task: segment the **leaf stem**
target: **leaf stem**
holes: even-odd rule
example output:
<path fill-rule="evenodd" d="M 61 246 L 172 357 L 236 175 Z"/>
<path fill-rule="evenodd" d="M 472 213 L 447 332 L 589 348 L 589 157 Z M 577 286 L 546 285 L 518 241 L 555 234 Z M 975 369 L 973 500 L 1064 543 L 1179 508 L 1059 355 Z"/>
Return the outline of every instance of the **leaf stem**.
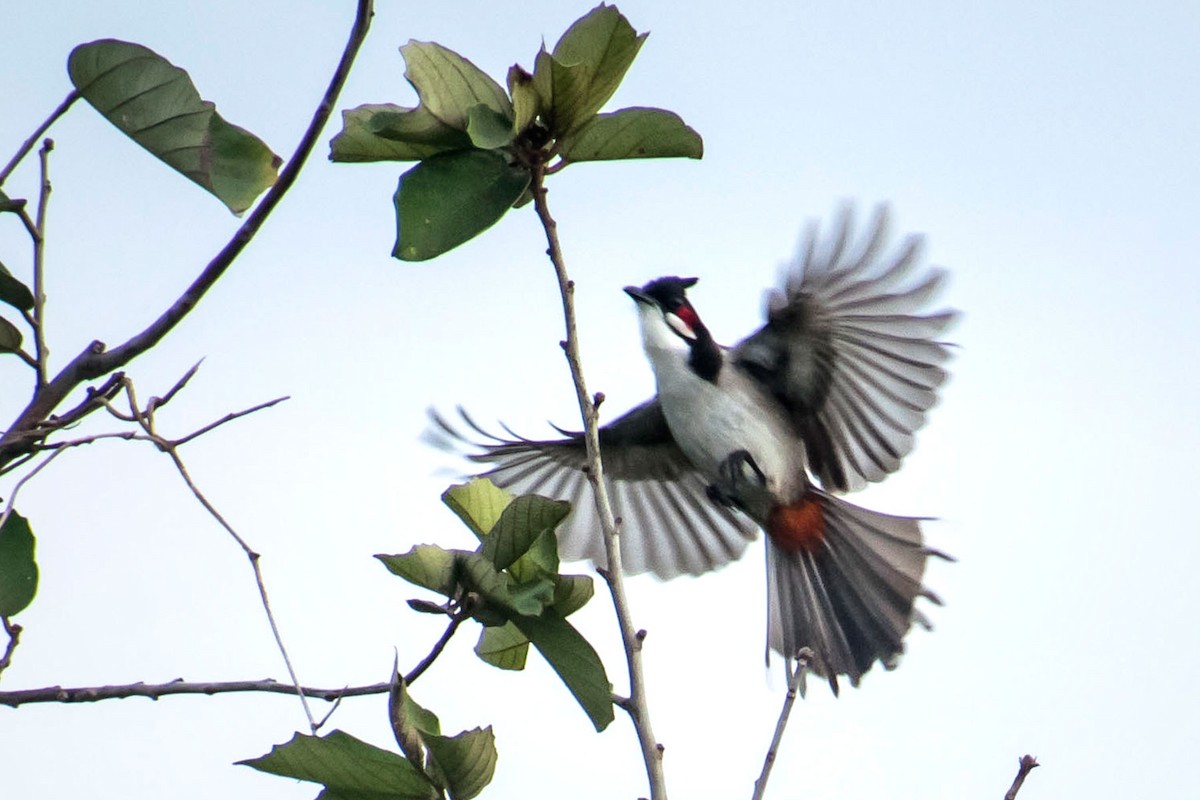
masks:
<path fill-rule="evenodd" d="M 629 700 L 621 705 L 630 715 L 639 740 L 650 786 L 652 800 L 666 800 L 667 795 L 662 763 L 663 748 L 656 740 L 652 731 L 641 658 L 644 632 L 635 628 L 623 583 L 621 565 L 619 524 L 613 513 L 603 472 L 598 433 L 598 402 L 588 393 L 582 369 L 573 296 L 575 283 L 569 279 L 557 233 L 557 224 L 550 213 L 544 179 L 548 168 L 543 161 L 537 161 L 532 168 L 532 190 L 535 208 L 544 230 L 548 245 L 547 253 L 554 267 L 560 289 L 566 332 L 564 347 L 575 389 L 584 426 L 588 463 L 587 475 L 592 487 L 604 537 L 607 568 L 600 571 L 607 583 L 613 602 L 625 652 L 630 685 Z"/>

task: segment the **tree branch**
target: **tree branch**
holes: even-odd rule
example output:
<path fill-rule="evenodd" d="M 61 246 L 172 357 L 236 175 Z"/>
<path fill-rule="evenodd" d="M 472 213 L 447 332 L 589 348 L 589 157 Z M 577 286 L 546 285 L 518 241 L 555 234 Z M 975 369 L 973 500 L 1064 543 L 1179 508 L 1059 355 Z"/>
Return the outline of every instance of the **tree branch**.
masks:
<path fill-rule="evenodd" d="M 62 116 L 80 96 L 79 90 L 73 90 L 38 128 L 26 139 L 0 173 L 0 185 L 2 185 L 22 159 L 28 154 L 38 140 L 58 118 Z"/>
<path fill-rule="evenodd" d="M 625 651 L 630 685 L 629 701 L 620 705 L 630 714 L 640 743 L 649 781 L 652 800 L 666 800 L 667 795 L 662 763 L 663 748 L 653 736 L 641 662 L 642 645 L 646 632 L 635 628 L 623 584 L 621 565 L 619 524 L 613 513 L 604 476 L 598 436 L 598 408 L 603 396 L 592 397 L 588 392 L 582 370 L 573 298 L 574 284 L 568 277 L 557 233 L 557 225 L 549 210 L 544 182 L 546 167 L 544 160 L 537 159 L 532 166 L 532 192 L 536 211 L 544 229 L 548 245 L 547 253 L 554 267 L 560 289 L 566 332 L 564 346 L 584 426 L 588 461 L 587 476 L 593 488 L 596 506 L 604 536 L 607 569 L 599 570 L 607 583 L 612 598 Z"/>
<path fill-rule="evenodd" d="M 49 154 L 55 145 L 52 139 L 46 138 L 39 152 L 40 176 L 39 199 L 36 214 L 36 224 L 37 236 L 34 240 L 33 275 L 33 285 L 34 307 L 32 316 L 35 345 L 36 374 L 35 395 L 43 389 L 47 380 L 47 367 L 48 353 L 45 340 L 44 311 L 46 299 L 44 281 L 44 259 L 47 210 L 48 202 L 52 189 L 49 177 Z"/>
<path fill-rule="evenodd" d="M 0 466 L 26 452 L 34 443 L 46 435 L 44 422 L 66 397 L 83 382 L 97 379 L 123 366 L 158 343 L 195 307 L 252 239 L 291 186 L 316 143 L 334 108 L 339 94 L 368 31 L 373 13 L 373 0 L 358 0 L 356 17 L 348 40 L 328 87 L 292 157 L 279 173 L 278 179 L 228 242 L 173 304 L 145 329 L 114 349 L 107 350 L 103 342 L 94 340 L 38 392 L 0 439 Z"/>
<path fill-rule="evenodd" d="M 8 637 L 8 642 L 2 657 L 0 657 L 0 674 L 11 665 L 13 654 L 19 642 L 20 635 L 23 629 L 19 624 L 12 623 L 8 617 L 0 617 L 3 628 Z"/>
<path fill-rule="evenodd" d="M 388 693 L 390 684 L 386 682 L 368 685 L 332 689 L 308 687 L 272 680 L 212 682 L 189 682 L 179 679 L 168 683 L 158 684 L 139 683 L 90 687 L 70 687 L 52 686 L 33 689 L 0 692 L 0 704 L 12 707 L 37 703 L 77 703 L 136 697 L 144 697 L 156 700 L 163 696 L 190 694 L 209 695 L 252 692 L 294 695 L 301 693 L 306 697 L 333 703 L 341 698 Z"/>
<path fill-rule="evenodd" d="M 783 705 L 759 778 L 755 782 L 754 787 L 753 800 L 762 800 L 765 794 L 766 785 L 778 753 L 786 725 L 797 696 L 803 694 L 808 659 L 811 657 L 811 651 L 803 647 L 795 659 L 794 671 L 788 675 L 788 686 Z M 789 669 L 793 669 L 792 660 L 788 658 Z"/>
<path fill-rule="evenodd" d="M 1036 757 L 1027 754 L 1020 758 L 1018 771 L 1010 788 L 1005 795 L 1005 800 L 1014 800 L 1024 781 L 1032 769 L 1040 765 L 1037 761 Z"/>

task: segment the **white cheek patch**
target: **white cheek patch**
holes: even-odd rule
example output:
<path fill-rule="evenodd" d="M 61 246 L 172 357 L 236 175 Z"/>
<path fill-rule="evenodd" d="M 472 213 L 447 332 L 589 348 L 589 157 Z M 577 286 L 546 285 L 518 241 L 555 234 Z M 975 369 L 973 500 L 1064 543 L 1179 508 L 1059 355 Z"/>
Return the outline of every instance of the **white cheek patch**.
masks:
<path fill-rule="evenodd" d="M 696 338 L 696 334 L 692 328 L 678 316 L 670 312 L 664 314 L 666 320 L 673 330 L 681 336 L 692 341 Z"/>

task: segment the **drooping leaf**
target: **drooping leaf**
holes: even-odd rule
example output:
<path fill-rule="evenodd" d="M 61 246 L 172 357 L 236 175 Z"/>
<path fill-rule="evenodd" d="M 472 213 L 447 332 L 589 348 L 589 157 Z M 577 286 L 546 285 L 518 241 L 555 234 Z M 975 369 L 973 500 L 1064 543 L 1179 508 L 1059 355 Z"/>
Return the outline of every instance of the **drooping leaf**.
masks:
<path fill-rule="evenodd" d="M 19 352 L 23 338 L 20 330 L 7 320 L 0 316 L 0 353 L 13 352 Z"/>
<path fill-rule="evenodd" d="M 703 154 L 703 143 L 699 134 L 684 123 L 678 115 L 661 109 L 636 107 L 597 115 L 563 140 L 561 155 L 564 160 L 576 162 L 643 158 L 684 157 L 699 159 Z"/>
<path fill-rule="evenodd" d="M 456 573 L 456 551 L 447 550 L 433 545 L 417 545 L 405 554 L 391 555 L 379 554 L 375 556 L 393 573 L 416 585 L 421 586 L 448 597 L 453 597 L 457 586 Z"/>
<path fill-rule="evenodd" d="M 142 45 L 115 40 L 102 40 L 75 47 L 67 61 L 70 78 L 83 97 L 113 124 L 161 160 L 217 197 L 235 214 L 242 214 L 264 190 L 275 182 L 281 160 L 256 136 L 224 120 L 215 110 L 214 104 L 202 99 L 186 72 Z"/>
<path fill-rule="evenodd" d="M 471 62 L 457 53 L 436 43 L 411 40 L 399 49 L 406 63 L 405 77 L 417 91 L 422 106 L 438 119 L 450 127 L 462 131 L 467 131 L 470 108 L 481 103 L 504 117 L 510 124 L 514 114 L 509 99 L 503 88 Z"/>
<path fill-rule="evenodd" d="M 484 627 L 474 650 L 480 659 L 500 669 L 518 671 L 524 669 L 530 641 L 511 621 L 500 626 Z"/>
<path fill-rule="evenodd" d="M 31 310 L 34 305 L 34 298 L 31 290 L 11 274 L 4 264 L 0 262 L 0 300 L 20 310 Z"/>
<path fill-rule="evenodd" d="M 361 163 L 366 162 L 418 160 L 442 152 L 470 147 L 471 139 L 466 133 L 447 126 L 422 107 L 412 109 L 393 104 L 366 104 L 343 112 L 343 130 L 331 140 L 330 160 L 337 162 Z"/>
<path fill-rule="evenodd" d="M 563 67 L 575 68 L 575 80 L 570 103 L 563 103 L 564 98 L 558 97 L 560 87 L 556 79 L 555 134 L 559 136 L 566 134 L 598 112 L 613 95 L 640 49 L 647 34 L 638 34 L 616 7 L 602 3 L 570 26 L 556 44 L 552 53 L 554 62 Z M 569 114 L 562 111 L 569 105 L 572 109 Z"/>
<path fill-rule="evenodd" d="M 568 616 L 584 606 L 594 596 L 594 586 L 592 578 L 586 575 L 559 575 L 555 587 L 553 607 L 557 613 L 564 617 Z"/>
<path fill-rule="evenodd" d="M 530 547 L 544 532 L 553 530 L 570 512 L 570 505 L 567 501 L 554 500 L 536 495 L 528 495 L 515 498 L 505 509 L 482 544 L 482 553 L 492 560 L 497 569 L 505 569 L 528 551 Z M 557 573 L 556 564 L 550 572 Z"/>
<path fill-rule="evenodd" d="M 425 734 L 440 734 L 440 723 L 436 716 L 416 703 L 408 693 L 406 684 L 402 676 L 395 672 L 389 694 L 388 713 L 395 740 L 408 761 L 424 771 L 426 776 L 440 788 L 444 788 L 445 784 L 436 770 L 428 769 L 425 748 Z"/>
<path fill-rule="evenodd" d="M 442 501 L 482 540 L 492 528 L 504 510 L 512 500 L 512 495 L 496 486 L 488 478 L 473 478 L 469 482 L 450 486 L 441 496 Z"/>
<path fill-rule="evenodd" d="M 452 737 L 431 734 L 425 735 L 425 743 L 432 760 L 446 779 L 447 787 L 451 800 L 468 800 L 477 796 L 492 780 L 497 760 L 494 736 L 491 726 L 482 729 L 478 728 L 462 732 Z"/>
<path fill-rule="evenodd" d="M 0 616 L 12 617 L 27 607 L 36 595 L 39 573 L 35 557 L 36 542 L 27 520 L 14 510 L 9 516 L 0 530 Z"/>
<path fill-rule="evenodd" d="M 589 642 L 551 607 L 538 616 L 513 617 L 513 624 L 529 639 L 557 673 L 583 708 L 598 731 L 603 730 L 613 720 L 612 689 L 603 664 Z"/>
<path fill-rule="evenodd" d="M 432 800 L 439 795 L 411 762 L 396 754 L 361 741 L 338 729 L 323 737 L 310 736 L 298 733 L 287 743 L 274 746 L 268 755 L 236 762 L 264 772 L 321 784 L 327 788 L 320 796 L 325 800 Z"/>
<path fill-rule="evenodd" d="M 401 176 L 395 199 L 397 218 L 397 241 L 392 254 L 397 258 L 408 261 L 427 260 L 450 250 L 471 239 L 497 222 L 521 195 L 530 181 L 529 170 L 509 164 L 507 156 L 501 152 L 490 150 L 465 150 L 433 156 L 421 162 Z"/>

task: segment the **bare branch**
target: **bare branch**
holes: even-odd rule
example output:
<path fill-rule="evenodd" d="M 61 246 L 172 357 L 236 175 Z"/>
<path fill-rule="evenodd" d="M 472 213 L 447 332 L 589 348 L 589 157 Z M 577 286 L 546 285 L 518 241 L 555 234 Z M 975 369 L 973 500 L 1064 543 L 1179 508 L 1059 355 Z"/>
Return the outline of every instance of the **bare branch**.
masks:
<path fill-rule="evenodd" d="M 136 697 L 144 697 L 156 700 L 169 695 L 198 694 L 209 695 L 252 692 L 294 695 L 301 693 L 306 697 L 334 703 L 342 698 L 382 694 L 388 693 L 390 684 L 386 682 L 368 685 L 330 689 L 298 686 L 273 680 L 213 682 L 192 683 L 180 679 L 162 684 L 148 684 L 139 682 L 134 684 L 68 688 L 54 686 L 23 690 L 0 692 L 0 704 L 12 707 L 37 703 L 77 703 Z"/>
<path fill-rule="evenodd" d="M 469 618 L 470 614 L 466 612 L 461 611 L 454 614 L 446 630 L 428 655 L 411 670 L 404 678 L 404 684 L 410 685 L 427 670 L 441 653 L 462 622 Z"/>
<path fill-rule="evenodd" d="M 38 140 L 58 118 L 62 116 L 80 96 L 79 90 L 73 90 L 38 128 L 26 139 L 0 173 L 0 185 L 2 185 L 22 159 L 30 152 Z"/>
<path fill-rule="evenodd" d="M 44 311 L 46 299 L 44 281 L 44 262 L 47 208 L 52 188 L 49 178 L 49 154 L 55 145 L 52 139 L 46 138 L 39 151 L 40 185 L 36 222 L 37 236 L 34 241 L 33 274 L 33 285 L 34 307 L 32 316 L 35 345 L 36 373 L 35 395 L 45 387 L 47 380 L 47 366 L 48 352 L 45 340 Z"/>
<path fill-rule="evenodd" d="M 536 210 L 545 232 L 548 245 L 547 253 L 554 267 L 559 284 L 567 337 L 563 345 L 571 373 L 584 426 L 588 459 L 587 476 L 592 487 L 604 537 L 607 570 L 602 571 L 612 597 L 625 652 L 630 685 L 628 701 L 620 706 L 630 714 L 639 740 L 650 786 L 652 800 L 665 800 L 667 795 L 662 763 L 662 747 L 655 738 L 652 730 L 641 662 L 642 643 L 645 633 L 635 628 L 623 584 L 619 526 L 612 509 L 604 476 L 598 437 L 598 407 L 603 395 L 592 398 L 587 389 L 582 370 L 573 298 L 574 284 L 568 277 L 557 233 L 557 225 L 548 208 L 544 179 L 548 169 L 542 159 L 533 164 L 532 192 Z"/>
<path fill-rule="evenodd" d="M 768 779 L 779 750 L 785 728 L 797 695 L 803 693 L 803 689 L 808 660 L 813 655 L 807 648 L 803 648 L 796 656 L 794 667 L 791 659 L 787 661 L 790 672 L 788 679 L 788 687 L 785 698 L 759 778 L 755 782 L 754 787 L 753 800 L 760 800 L 764 797 Z"/>
<path fill-rule="evenodd" d="M 183 437 L 171 441 L 172 446 L 180 446 L 200 436 L 205 434 L 222 425 L 255 412 L 271 407 L 281 402 L 288 400 L 289 396 L 283 396 L 237 412 L 232 412 L 217 420 Z M 166 399 L 159 403 L 159 407 L 166 402 Z"/>
<path fill-rule="evenodd" d="M 189 314 L 253 238 L 294 182 L 334 109 L 339 94 L 368 31 L 373 13 L 373 0 L 358 0 L 356 18 L 339 63 L 306 131 L 291 158 L 279 173 L 279 177 L 228 242 L 181 295 L 154 322 L 122 344 L 108 351 L 102 341 L 94 341 L 73 359 L 41 389 L 0 438 L 0 465 L 28 451 L 34 443 L 46 435 L 44 422 L 63 400 L 83 382 L 97 379 L 123 366 L 155 345 Z"/>
<path fill-rule="evenodd" d="M 1010 788 L 1005 795 L 1005 800 L 1014 800 L 1025 779 L 1032 770 L 1040 765 L 1037 761 L 1036 757 L 1027 754 L 1020 758 L 1018 771 Z"/>
<path fill-rule="evenodd" d="M 10 666 L 13 654 L 19 642 L 20 635 L 23 629 L 19 624 L 12 623 L 8 617 L 0 617 L 3 628 L 8 637 L 8 641 L 3 655 L 0 659 L 0 674 Z"/>

